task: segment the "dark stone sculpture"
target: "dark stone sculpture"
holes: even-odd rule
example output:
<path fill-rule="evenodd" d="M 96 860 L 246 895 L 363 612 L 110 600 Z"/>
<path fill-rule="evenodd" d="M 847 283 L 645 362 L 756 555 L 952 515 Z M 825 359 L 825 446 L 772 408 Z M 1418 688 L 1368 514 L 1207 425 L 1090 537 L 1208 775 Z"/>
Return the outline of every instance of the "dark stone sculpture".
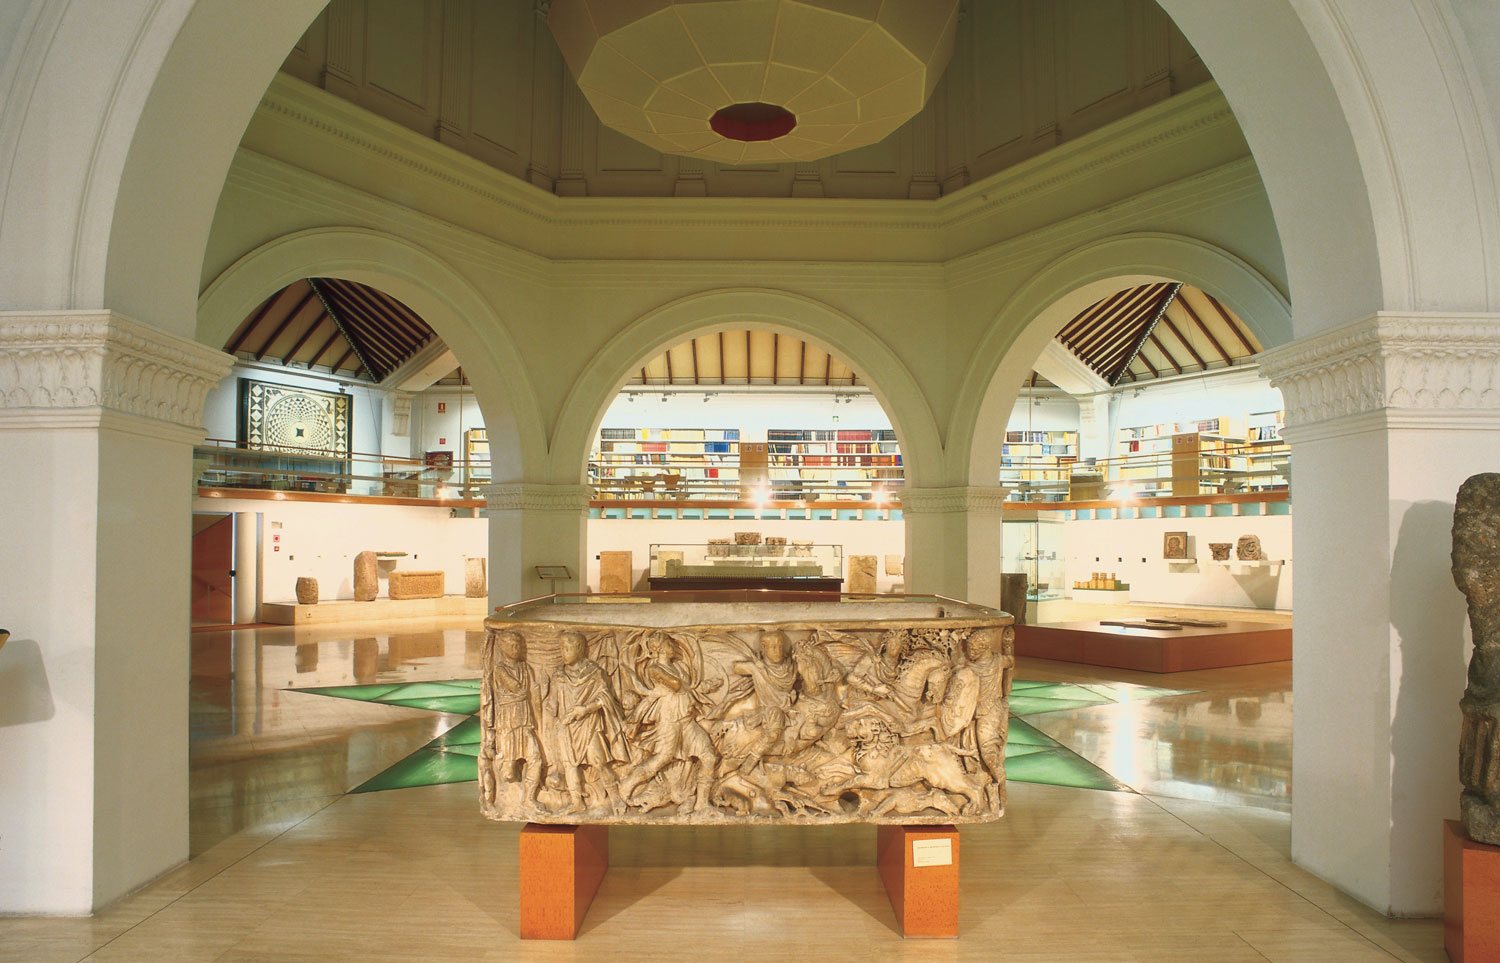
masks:
<path fill-rule="evenodd" d="M 1453 529 L 1452 567 L 1455 583 L 1467 598 L 1474 648 L 1468 671 L 1468 685 L 1460 703 L 1463 717 L 1460 745 L 1460 776 L 1464 789 L 1460 800 L 1463 827 L 1470 840 L 1500 846 L 1500 723 L 1500 600 L 1500 473 L 1483 473 L 1468 478 L 1458 490 Z"/>

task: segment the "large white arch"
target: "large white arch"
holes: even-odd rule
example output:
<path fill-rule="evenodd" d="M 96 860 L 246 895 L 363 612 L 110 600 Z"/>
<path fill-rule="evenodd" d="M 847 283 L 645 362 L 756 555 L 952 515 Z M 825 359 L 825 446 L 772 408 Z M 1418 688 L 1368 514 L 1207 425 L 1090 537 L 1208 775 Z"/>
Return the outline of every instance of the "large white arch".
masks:
<path fill-rule="evenodd" d="M 908 485 L 942 470 L 941 440 L 930 405 L 913 375 L 893 350 L 861 323 L 826 304 L 798 294 L 772 289 L 734 289 L 707 292 L 677 299 L 646 313 L 622 330 L 592 358 L 575 381 L 564 402 L 554 437 L 552 470 L 558 483 L 575 484 L 585 480 L 587 455 L 610 402 L 645 360 L 697 334 L 730 326 L 782 331 L 810 341 L 852 366 L 868 384 L 890 418 L 901 444 Z"/>
<path fill-rule="evenodd" d="M 1159 233 L 1137 233 L 1096 241 L 1058 258 L 1035 274 L 1004 304 L 966 370 L 949 434 L 949 462 L 955 475 L 976 486 L 994 485 L 999 477 L 1001 454 L 999 445 L 983 443 L 1002 437 L 1020 388 L 1045 346 L 1072 317 L 1092 303 L 1122 288 L 1157 281 L 1182 281 L 1211 292 L 1244 319 L 1266 348 L 1288 342 L 1292 336 L 1292 316 L 1287 298 L 1275 282 L 1235 255 L 1199 239 Z"/>
<path fill-rule="evenodd" d="M 424 249 L 399 237 L 365 228 L 331 227 L 305 230 L 271 240 L 240 257 L 206 287 L 199 300 L 198 341 L 221 348 L 248 313 L 272 293 L 301 278 L 329 276 L 369 284 L 403 301 L 426 321 L 463 362 L 490 431 L 494 481 L 519 481 L 546 462 L 546 438 L 539 407 L 518 348 L 492 305 L 454 268 Z"/>

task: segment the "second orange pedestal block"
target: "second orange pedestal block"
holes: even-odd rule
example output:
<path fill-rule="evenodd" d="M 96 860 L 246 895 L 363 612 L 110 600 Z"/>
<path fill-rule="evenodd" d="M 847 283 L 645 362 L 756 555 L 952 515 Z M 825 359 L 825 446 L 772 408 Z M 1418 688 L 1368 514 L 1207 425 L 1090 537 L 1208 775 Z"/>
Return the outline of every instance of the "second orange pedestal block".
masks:
<path fill-rule="evenodd" d="M 569 826 L 526 824 L 520 833 L 519 854 L 520 928 L 522 939 L 570 940 L 575 938 L 608 867 L 608 826 Z"/>
<path fill-rule="evenodd" d="M 907 937 L 956 938 L 958 934 L 959 860 L 959 838 L 956 826 L 879 826 L 877 863 L 903 935 Z"/>

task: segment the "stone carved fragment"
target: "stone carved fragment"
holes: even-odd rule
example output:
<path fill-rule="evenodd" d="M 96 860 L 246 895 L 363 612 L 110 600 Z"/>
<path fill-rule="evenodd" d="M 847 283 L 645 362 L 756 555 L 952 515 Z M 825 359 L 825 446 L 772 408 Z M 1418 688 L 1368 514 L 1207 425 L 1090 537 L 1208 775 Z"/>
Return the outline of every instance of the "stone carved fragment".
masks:
<path fill-rule="evenodd" d="M 1500 723 L 1500 599 L 1500 473 L 1485 473 L 1470 477 L 1462 484 L 1457 495 L 1452 536 L 1452 570 L 1456 585 L 1466 598 L 1474 646 L 1468 670 L 1468 684 L 1460 703 L 1463 719 L 1460 741 L 1461 816 L 1466 836 L 1477 842 L 1500 846 Z"/>
<path fill-rule="evenodd" d="M 845 590 L 852 594 L 874 594 L 877 590 L 877 557 L 870 555 L 856 555 L 848 557 L 848 582 Z"/>
<path fill-rule="evenodd" d="M 888 554 L 884 556 L 884 562 L 885 574 L 899 577 L 904 575 L 904 556 L 897 554 Z"/>
<path fill-rule="evenodd" d="M 1221 543 L 1211 542 L 1208 546 L 1213 560 L 1218 561 L 1225 561 L 1229 560 L 1231 551 L 1234 547 L 1232 543 Z"/>
<path fill-rule="evenodd" d="M 1238 538 L 1236 545 L 1236 556 L 1238 560 L 1249 561 L 1262 560 L 1264 556 L 1259 538 L 1255 535 L 1243 535 Z"/>
<path fill-rule="evenodd" d="M 388 579 L 388 594 L 391 599 L 412 599 L 439 598 L 443 596 L 445 591 L 445 573 L 441 570 L 398 570 L 392 572 Z"/>
<path fill-rule="evenodd" d="M 1011 618 L 991 608 L 934 603 L 739 603 L 561 604 L 503 609 L 486 623 L 481 711 L 481 800 L 484 813 L 494 819 L 558 823 L 724 823 L 805 824 L 856 822 L 940 823 L 989 821 L 1004 814 L 1004 749 L 1013 654 Z M 705 622 L 720 613 L 734 620 Z"/>
<path fill-rule="evenodd" d="M 482 557 L 467 557 L 465 561 L 465 596 L 469 598 L 485 598 L 487 594 L 487 560 Z"/>
<path fill-rule="evenodd" d="M 319 586 L 316 578 L 308 577 L 298 577 L 295 586 L 296 597 L 299 604 L 306 605 L 318 604 L 319 599 Z"/>
<path fill-rule="evenodd" d="M 372 601 L 378 596 L 378 562 L 376 554 L 372 551 L 364 551 L 357 554 L 354 560 L 353 587 L 354 599 L 360 601 Z"/>
<path fill-rule="evenodd" d="M 708 548 L 707 554 L 711 557 L 723 557 L 730 555 L 730 546 L 731 540 L 727 538 L 711 538 L 707 540 Z"/>

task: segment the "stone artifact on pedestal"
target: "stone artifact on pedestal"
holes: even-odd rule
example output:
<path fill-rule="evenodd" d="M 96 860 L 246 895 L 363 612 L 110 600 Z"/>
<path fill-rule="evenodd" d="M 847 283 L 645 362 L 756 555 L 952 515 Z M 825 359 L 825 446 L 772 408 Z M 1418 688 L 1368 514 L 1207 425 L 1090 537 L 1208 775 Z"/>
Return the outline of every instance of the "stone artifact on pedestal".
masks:
<path fill-rule="evenodd" d="M 710 557 L 724 557 L 730 555 L 730 548 L 731 540 L 727 538 L 711 538 L 706 541 L 708 546 L 707 555 Z"/>
<path fill-rule="evenodd" d="M 600 592 L 606 594 L 618 594 L 633 591 L 633 551 L 601 551 L 599 555 L 600 569 Z"/>
<path fill-rule="evenodd" d="M 1236 556 L 1238 560 L 1249 561 L 1262 560 L 1264 556 L 1259 538 L 1255 535 L 1243 535 L 1238 538 L 1236 545 Z"/>
<path fill-rule="evenodd" d="M 318 604 L 319 599 L 319 588 L 317 579 L 310 577 L 298 577 L 295 586 L 296 597 L 299 604 L 306 605 Z"/>
<path fill-rule="evenodd" d="M 378 596 L 378 562 L 376 553 L 372 551 L 364 551 L 357 554 L 354 560 L 354 599 L 358 601 L 372 601 Z"/>
<path fill-rule="evenodd" d="M 904 575 L 904 556 L 897 554 L 888 554 L 884 556 L 884 562 L 885 574 L 899 577 Z"/>
<path fill-rule="evenodd" d="M 794 539 L 790 541 L 791 548 L 790 553 L 790 557 L 812 557 L 814 542 L 811 540 L 798 540 Z"/>
<path fill-rule="evenodd" d="M 761 532 L 736 532 L 734 538 L 735 546 L 734 555 L 752 556 L 758 553 L 755 546 L 762 544 L 763 537 Z"/>
<path fill-rule="evenodd" d="M 485 598 L 487 594 L 487 560 L 482 557 L 467 557 L 465 561 L 465 596 L 469 598 Z"/>
<path fill-rule="evenodd" d="M 535 603 L 507 607 L 487 621 L 481 701 L 480 779 L 482 810 L 492 819 L 545 823 L 826 824 L 852 822 L 931 824 L 990 821 L 1004 814 L 1004 749 L 1013 658 L 1011 618 L 995 610 L 930 597 L 921 601 L 780 603 Z"/>
<path fill-rule="evenodd" d="M 388 594 L 391 599 L 412 599 L 439 598 L 444 595 L 445 583 L 445 573 L 440 570 L 419 571 L 407 570 L 392 571 L 388 580 Z"/>
<path fill-rule="evenodd" d="M 1461 815 L 1464 830 L 1470 840 L 1500 846 L 1500 614 L 1500 473 L 1486 473 L 1473 476 L 1463 483 L 1457 495 L 1452 536 L 1452 569 L 1456 586 L 1466 596 L 1474 646 L 1468 670 L 1468 684 L 1460 703 L 1463 719 L 1460 743 Z"/>
<path fill-rule="evenodd" d="M 788 540 L 786 537 L 776 536 L 767 536 L 765 540 L 765 554 L 768 556 L 784 556 Z"/>
<path fill-rule="evenodd" d="M 1234 547 L 1232 543 L 1214 543 L 1210 542 L 1208 546 L 1213 560 L 1218 561 L 1225 561 L 1229 560 L 1231 551 Z"/>
<path fill-rule="evenodd" d="M 848 579 L 845 591 L 851 594 L 874 594 L 877 590 L 877 557 L 872 555 L 848 556 Z"/>

